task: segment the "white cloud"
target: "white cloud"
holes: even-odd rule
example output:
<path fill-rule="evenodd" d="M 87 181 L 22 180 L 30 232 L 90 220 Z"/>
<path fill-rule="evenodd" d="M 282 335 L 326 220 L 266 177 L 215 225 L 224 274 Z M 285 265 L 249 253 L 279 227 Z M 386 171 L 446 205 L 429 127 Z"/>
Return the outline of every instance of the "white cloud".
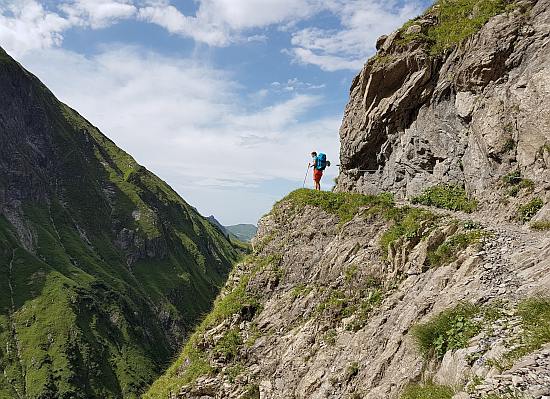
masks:
<path fill-rule="evenodd" d="M 44 9 L 42 5 L 33 0 L 22 0 L 16 2 L 0 3 L 0 44 L 9 52 L 15 56 L 18 56 L 32 49 L 39 48 L 46 48 L 59 45 L 62 40 L 62 32 L 71 26 L 71 22 L 55 13 L 50 12 Z"/>
<path fill-rule="evenodd" d="M 226 24 L 232 29 L 236 31 L 285 23 L 310 17 L 322 9 L 323 1 L 319 0 L 201 0 L 199 9 L 196 16 L 203 21 L 211 21 L 220 24 Z"/>
<path fill-rule="evenodd" d="M 332 72 L 340 70 L 359 70 L 365 61 L 365 58 L 360 58 L 346 59 L 345 57 L 334 55 L 319 55 L 309 49 L 298 47 L 291 50 L 283 51 L 293 57 L 293 61 L 304 64 L 310 64 L 318 66 L 325 71 Z"/>
<path fill-rule="evenodd" d="M 293 33 L 291 42 L 293 47 L 285 52 L 292 56 L 294 60 L 300 63 L 316 65 L 327 71 L 333 71 L 345 69 L 355 70 L 360 69 L 366 59 L 375 52 L 374 44 L 377 38 L 392 31 L 405 21 L 419 14 L 422 10 L 421 2 L 417 0 L 410 0 L 400 4 L 395 0 L 331 0 L 326 2 L 327 9 L 340 19 L 341 29 L 325 29 L 314 27 L 304 28 Z"/>
<path fill-rule="evenodd" d="M 132 0 L 72 0 L 72 1 L 60 4 L 59 9 L 68 15 L 69 19 L 76 24 L 81 24 L 95 29 L 105 27 L 120 19 L 125 19 L 133 17 L 137 12 L 137 8 L 133 5 Z"/>
<path fill-rule="evenodd" d="M 266 43 L 268 39 L 268 36 L 266 35 L 251 35 L 253 36 L 248 36 L 246 39 L 247 42 L 253 42 Z"/>
<path fill-rule="evenodd" d="M 311 149 L 322 149 L 336 158 L 338 153 L 338 137 L 339 117 L 308 121 L 306 115 L 325 100 L 320 96 L 307 94 L 297 94 L 273 104 L 249 109 L 245 96 L 241 101 L 241 88 L 227 72 L 186 59 L 167 57 L 130 47 L 110 48 L 99 55 L 89 58 L 65 50 L 53 49 L 30 52 L 21 61 L 41 78 L 62 100 L 75 108 L 140 162 L 168 181 L 187 199 L 205 213 L 217 212 L 225 221 L 238 222 L 232 215 L 251 215 L 246 204 L 251 198 L 261 198 L 263 210 L 267 210 L 273 197 L 253 188 L 271 181 L 294 181 L 300 186 Z M 226 194 L 236 202 L 228 207 L 224 200 Z M 213 189 L 220 194 L 215 198 L 210 198 Z M 329 178 L 337 172 L 335 168 L 328 173 Z"/>
<path fill-rule="evenodd" d="M 193 38 L 194 40 L 214 46 L 227 46 L 230 42 L 230 36 L 226 26 L 222 24 L 218 24 L 213 21 L 203 21 L 201 17 L 186 16 L 175 7 L 169 4 L 158 4 L 141 8 L 138 15 L 140 20 L 156 24 L 166 29 L 171 33 Z"/>
<path fill-rule="evenodd" d="M 282 83 L 275 81 L 270 84 L 272 90 L 277 93 L 283 93 L 303 91 L 317 90 L 325 88 L 327 86 L 324 84 L 315 84 L 308 82 L 304 82 L 296 78 L 288 79 L 286 83 Z"/>
<path fill-rule="evenodd" d="M 61 46 L 63 39 L 63 35 L 65 31 L 75 26 L 88 27 L 95 29 L 106 27 L 118 20 L 132 17 L 137 11 L 131 0 L 69 0 L 58 2 L 56 10 L 46 9 L 41 2 L 34 0 L 8 0 L 0 3 L 0 44 L 13 56 L 18 57 L 33 49 L 43 49 Z"/>
<path fill-rule="evenodd" d="M 316 65 L 327 71 L 346 69 L 355 70 L 359 69 L 367 57 L 374 52 L 374 44 L 377 37 L 392 30 L 405 20 L 419 14 L 424 0 L 315 0 L 197 0 L 197 9 L 194 15 L 185 15 L 169 0 L 65 0 L 56 2 L 56 8 L 47 9 L 37 0 L 5 0 L 0 7 L 0 43 L 11 53 L 17 55 L 36 48 L 46 48 L 59 46 L 67 29 L 76 26 L 99 29 L 123 19 L 133 18 L 161 26 L 173 34 L 191 38 L 198 42 L 219 47 L 242 43 L 268 41 L 265 29 L 276 26 L 291 35 L 291 48 L 284 50 L 295 62 Z M 329 29 L 316 26 L 313 16 L 325 11 L 338 19 L 340 26 Z M 311 21 L 309 27 L 297 28 L 299 22 Z"/>

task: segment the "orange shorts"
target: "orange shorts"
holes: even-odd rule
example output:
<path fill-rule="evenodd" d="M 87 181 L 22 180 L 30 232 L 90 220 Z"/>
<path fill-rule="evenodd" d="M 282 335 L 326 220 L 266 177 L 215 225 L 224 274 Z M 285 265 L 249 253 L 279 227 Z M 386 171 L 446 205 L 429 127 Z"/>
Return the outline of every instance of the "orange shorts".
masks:
<path fill-rule="evenodd" d="M 323 175 L 323 171 L 322 170 L 314 169 L 313 176 L 313 180 L 318 183 L 319 183 Z"/>

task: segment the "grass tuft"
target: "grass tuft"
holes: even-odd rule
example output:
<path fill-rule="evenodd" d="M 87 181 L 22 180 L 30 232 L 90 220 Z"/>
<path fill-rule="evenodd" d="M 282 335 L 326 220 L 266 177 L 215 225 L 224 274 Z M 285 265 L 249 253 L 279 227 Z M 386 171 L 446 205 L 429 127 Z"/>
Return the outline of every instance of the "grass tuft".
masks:
<path fill-rule="evenodd" d="M 307 189 L 300 189 L 291 193 L 280 202 L 289 201 L 300 207 L 311 206 L 319 207 L 329 213 L 337 215 L 341 224 L 348 222 L 358 213 L 361 208 L 378 206 L 385 208 L 390 208 L 394 206 L 394 200 L 392 195 L 386 193 L 375 196 L 371 195 L 365 195 L 354 193 L 337 193 L 311 190 Z"/>
<path fill-rule="evenodd" d="M 454 211 L 461 211 L 471 213 L 477 209 L 477 201 L 468 198 L 466 191 L 462 187 L 454 185 L 438 185 L 427 189 L 426 189 L 423 194 L 412 199 L 413 204 L 420 204 L 428 206 L 434 206 L 438 208 L 446 209 Z"/>
<path fill-rule="evenodd" d="M 466 303 L 462 303 L 453 308 L 444 311 L 427 322 L 422 324 L 417 325 L 413 328 L 412 333 L 422 354 L 426 359 L 435 358 L 441 360 L 447 351 L 454 350 L 466 347 L 470 339 L 476 335 L 481 329 L 481 325 L 473 320 L 479 314 L 480 309 L 476 306 Z"/>
<path fill-rule="evenodd" d="M 474 230 L 464 233 L 456 234 L 445 241 L 434 250 L 428 252 L 428 262 L 431 267 L 437 267 L 451 263 L 457 258 L 458 253 L 472 245 L 479 244 L 482 238 L 487 236 L 487 233 L 481 230 Z"/>
<path fill-rule="evenodd" d="M 309 286 L 308 285 L 304 283 L 299 283 L 301 284 L 296 285 L 291 292 L 291 296 L 293 300 L 294 299 L 307 296 L 313 289 L 313 287 Z"/>
<path fill-rule="evenodd" d="M 410 384 L 404 391 L 401 396 L 401 399 L 451 399 L 455 393 L 451 387 L 441 385 L 437 385 L 431 382 L 426 383 Z"/>
<path fill-rule="evenodd" d="M 522 178 L 520 171 L 515 171 L 511 172 L 501 178 L 505 186 L 509 187 L 507 191 L 507 195 L 515 197 L 522 189 L 526 190 L 528 192 L 532 192 L 535 187 L 535 183 L 531 180 Z"/>
<path fill-rule="evenodd" d="M 529 298 L 520 303 L 518 307 L 518 314 L 522 319 L 523 334 L 521 338 L 521 344 L 511 352 L 505 356 L 505 360 L 510 366 L 516 360 L 539 349 L 545 344 L 550 342 L 550 298 L 545 297 L 539 298 Z"/>
<path fill-rule="evenodd" d="M 246 391 L 243 396 L 240 397 L 243 399 L 260 399 L 260 390 L 258 385 L 256 384 L 250 384 L 246 387 Z"/>
<path fill-rule="evenodd" d="M 239 329 L 235 327 L 226 332 L 220 340 L 216 344 L 214 348 L 214 353 L 219 356 L 222 356 L 226 359 L 230 360 L 236 358 L 238 354 L 239 350 L 243 343 L 242 338 L 239 333 Z"/>
<path fill-rule="evenodd" d="M 538 212 L 544 205 L 544 202 L 538 197 L 533 199 L 526 204 L 518 207 L 517 218 L 524 223 L 530 221 Z"/>
<path fill-rule="evenodd" d="M 411 240 L 419 240 L 425 232 L 435 225 L 436 216 L 428 211 L 415 208 L 406 207 L 402 208 L 395 208 L 383 214 L 387 219 L 391 220 L 395 223 L 381 236 L 380 245 L 384 253 L 387 254 L 390 245 L 402 237 Z"/>
<path fill-rule="evenodd" d="M 550 220 L 539 220 L 541 221 L 537 221 L 530 224 L 531 229 L 541 231 L 545 231 L 550 230 Z"/>

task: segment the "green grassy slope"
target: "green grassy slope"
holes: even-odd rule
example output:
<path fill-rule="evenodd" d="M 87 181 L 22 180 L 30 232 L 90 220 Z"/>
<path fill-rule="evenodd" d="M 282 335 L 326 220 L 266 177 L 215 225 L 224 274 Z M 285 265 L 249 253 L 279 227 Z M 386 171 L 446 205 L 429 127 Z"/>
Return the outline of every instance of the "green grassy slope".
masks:
<path fill-rule="evenodd" d="M 421 16 L 407 22 L 400 30 L 402 44 L 406 44 L 411 41 L 424 42 L 427 46 L 431 55 L 439 55 L 455 47 L 477 32 L 494 16 L 504 12 L 513 10 L 517 5 L 517 0 L 437 0 L 432 8 L 431 7 Z M 416 24 L 419 19 L 429 18 L 434 16 L 438 22 L 419 33 L 405 33 L 409 27 Z"/>
<path fill-rule="evenodd" d="M 161 180 L 142 167 L 77 113 L 58 101 L 42 84 L 0 49 L 0 150 L 0 329 L 0 398 L 137 398 L 170 361 L 186 332 L 191 329 L 199 317 L 210 309 L 213 300 L 239 254 L 227 239 Z M 33 237 L 31 247 L 22 244 L 21 227 L 13 224 L 14 216 Z"/>

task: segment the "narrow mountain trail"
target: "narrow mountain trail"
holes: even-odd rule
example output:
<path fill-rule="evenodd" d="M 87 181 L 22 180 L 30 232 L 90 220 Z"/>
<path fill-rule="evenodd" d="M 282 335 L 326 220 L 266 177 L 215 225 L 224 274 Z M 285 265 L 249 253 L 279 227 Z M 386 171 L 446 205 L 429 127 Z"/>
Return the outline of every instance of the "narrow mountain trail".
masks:
<path fill-rule="evenodd" d="M 455 218 L 463 222 L 478 224 L 482 228 L 490 234 L 483 241 L 483 249 L 476 254 L 483 259 L 483 272 L 481 276 L 481 280 L 487 290 L 484 302 L 500 296 L 505 296 L 515 303 L 522 298 L 522 273 L 534 264 L 550 258 L 550 235 L 546 232 L 532 230 L 527 227 L 508 222 L 502 222 L 482 212 L 467 213 L 458 211 L 452 211 L 428 206 L 413 204 L 409 202 L 400 202 L 399 206 L 409 206 L 427 210 L 437 215 Z"/>

